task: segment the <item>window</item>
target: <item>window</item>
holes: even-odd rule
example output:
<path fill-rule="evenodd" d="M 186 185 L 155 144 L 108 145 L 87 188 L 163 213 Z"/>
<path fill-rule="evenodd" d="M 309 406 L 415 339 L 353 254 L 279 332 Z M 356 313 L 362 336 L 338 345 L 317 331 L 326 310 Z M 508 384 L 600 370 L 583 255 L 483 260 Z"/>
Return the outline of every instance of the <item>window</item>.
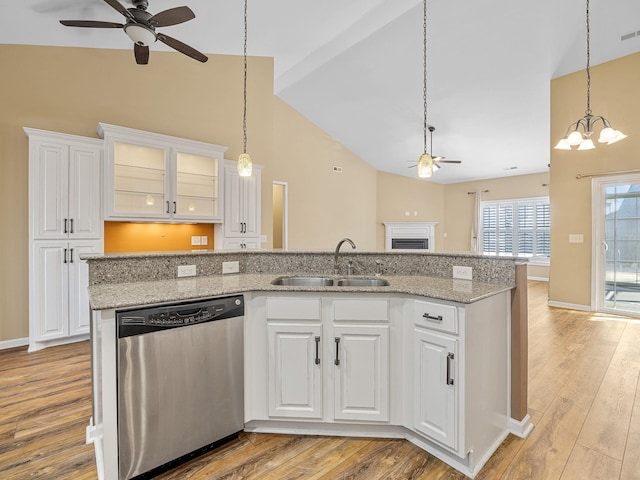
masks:
<path fill-rule="evenodd" d="M 550 251 L 550 207 L 548 197 L 540 197 L 536 198 L 481 202 L 481 241 L 483 254 L 512 256 L 535 257 L 549 257 Z"/>

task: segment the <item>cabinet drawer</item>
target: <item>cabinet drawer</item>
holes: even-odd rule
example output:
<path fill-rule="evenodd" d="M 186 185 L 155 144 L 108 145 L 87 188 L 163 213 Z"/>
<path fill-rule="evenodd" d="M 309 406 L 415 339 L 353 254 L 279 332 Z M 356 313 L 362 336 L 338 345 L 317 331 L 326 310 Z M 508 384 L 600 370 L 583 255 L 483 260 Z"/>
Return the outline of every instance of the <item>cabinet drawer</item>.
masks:
<path fill-rule="evenodd" d="M 344 300 L 334 300 L 334 320 L 339 321 L 359 320 L 378 321 L 389 321 L 389 304 L 387 300 L 357 300 L 346 299 Z"/>
<path fill-rule="evenodd" d="M 267 315 L 267 319 L 312 320 L 320 320 L 321 316 L 320 298 L 268 298 L 266 307 Z"/>
<path fill-rule="evenodd" d="M 414 303 L 414 315 L 415 323 L 420 326 L 436 330 L 453 333 L 458 333 L 458 325 L 457 310 L 455 306 L 416 300 Z"/>

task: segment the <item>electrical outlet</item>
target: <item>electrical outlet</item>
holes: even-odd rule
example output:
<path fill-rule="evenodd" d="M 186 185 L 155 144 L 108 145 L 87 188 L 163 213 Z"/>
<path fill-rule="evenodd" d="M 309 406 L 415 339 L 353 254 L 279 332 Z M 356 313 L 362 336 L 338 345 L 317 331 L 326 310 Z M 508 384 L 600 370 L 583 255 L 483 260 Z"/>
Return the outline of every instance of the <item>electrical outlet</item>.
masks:
<path fill-rule="evenodd" d="M 472 280 L 472 267 L 457 266 L 453 266 L 453 278 L 455 279 Z"/>
<path fill-rule="evenodd" d="M 201 245 L 205 246 L 208 245 L 208 236 L 204 235 L 205 236 L 201 236 Z"/>
<path fill-rule="evenodd" d="M 230 261 L 228 262 L 223 262 L 222 265 L 222 273 L 224 274 L 239 273 L 239 261 Z"/>
<path fill-rule="evenodd" d="M 193 246 L 197 246 L 201 245 L 201 237 L 199 236 L 192 236 L 191 239 L 191 245 Z"/>
<path fill-rule="evenodd" d="M 196 276 L 196 265 L 180 265 L 177 269 L 177 276 L 180 277 L 185 277 Z"/>

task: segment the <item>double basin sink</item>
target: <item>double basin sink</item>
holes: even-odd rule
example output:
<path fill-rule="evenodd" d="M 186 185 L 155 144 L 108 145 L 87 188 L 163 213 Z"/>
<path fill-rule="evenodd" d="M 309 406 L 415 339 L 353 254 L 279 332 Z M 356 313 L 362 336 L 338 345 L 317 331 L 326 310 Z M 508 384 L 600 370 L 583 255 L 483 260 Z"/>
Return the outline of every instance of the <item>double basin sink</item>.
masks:
<path fill-rule="evenodd" d="M 299 286 L 306 287 L 325 286 L 364 287 L 379 287 L 388 286 L 389 282 L 385 279 L 376 277 L 372 278 L 355 277 L 335 278 L 320 276 L 293 276 L 289 277 L 283 276 L 273 280 L 270 284 L 284 286 Z"/>

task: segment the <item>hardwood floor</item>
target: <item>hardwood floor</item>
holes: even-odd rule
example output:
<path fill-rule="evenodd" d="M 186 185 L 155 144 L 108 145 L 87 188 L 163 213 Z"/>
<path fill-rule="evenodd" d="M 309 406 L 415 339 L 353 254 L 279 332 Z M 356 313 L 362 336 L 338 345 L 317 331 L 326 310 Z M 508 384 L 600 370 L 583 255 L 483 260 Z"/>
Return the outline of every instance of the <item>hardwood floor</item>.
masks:
<path fill-rule="evenodd" d="M 527 440 L 509 436 L 476 478 L 486 480 L 544 479 L 581 480 L 640 479 L 640 321 L 547 307 L 547 283 L 529 282 L 529 411 L 536 428 Z M 88 341 L 29 354 L 23 349 L 0 351 L 0 478 L 4 480 L 41 479 L 96 479 L 93 448 L 84 444 L 86 426 L 91 413 L 89 362 L 90 358 Z M 362 479 L 463 479 L 463 475 L 404 440 L 373 439 L 257 434 L 242 434 L 239 439 L 159 477 L 164 480 L 190 479 L 313 480 Z"/>

